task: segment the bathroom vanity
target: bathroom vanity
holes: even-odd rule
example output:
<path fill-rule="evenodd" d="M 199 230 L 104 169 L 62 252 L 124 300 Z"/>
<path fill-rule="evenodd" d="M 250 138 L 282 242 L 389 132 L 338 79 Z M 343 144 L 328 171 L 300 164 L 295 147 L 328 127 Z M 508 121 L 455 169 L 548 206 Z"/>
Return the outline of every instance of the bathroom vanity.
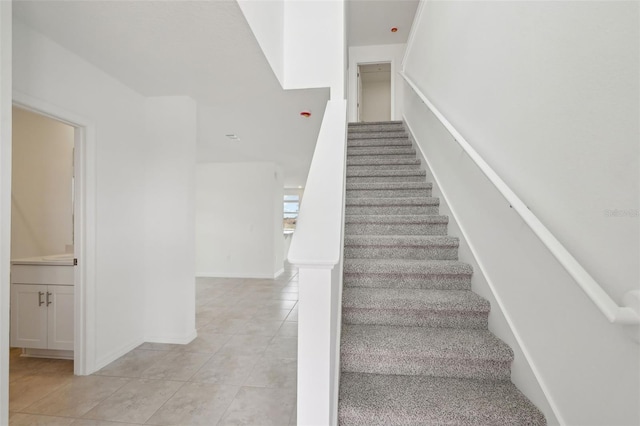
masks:
<path fill-rule="evenodd" d="M 74 343 L 74 262 L 73 255 L 55 255 L 48 256 L 11 260 L 11 346 L 23 348 L 23 354 L 29 356 L 73 359 Z"/>

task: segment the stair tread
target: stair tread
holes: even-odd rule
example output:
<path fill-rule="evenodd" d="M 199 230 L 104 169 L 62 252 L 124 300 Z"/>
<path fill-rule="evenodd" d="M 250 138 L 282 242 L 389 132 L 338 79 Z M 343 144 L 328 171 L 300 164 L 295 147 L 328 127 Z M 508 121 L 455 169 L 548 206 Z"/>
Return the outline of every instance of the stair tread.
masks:
<path fill-rule="evenodd" d="M 400 259 L 362 259 L 353 258 L 344 260 L 344 269 L 345 273 L 394 273 L 421 274 L 425 273 L 434 274 L 450 275 L 459 274 L 470 275 L 472 272 L 472 267 L 468 264 L 463 262 L 451 260 L 422 260 Z"/>
<path fill-rule="evenodd" d="M 384 198 L 380 197 L 376 198 L 370 198 L 363 197 L 359 198 L 350 198 L 345 200 L 346 206 L 394 206 L 417 205 L 439 205 L 439 198 L 435 197 L 404 197 Z"/>
<path fill-rule="evenodd" d="M 354 224 L 448 224 L 448 217 L 444 215 L 345 215 L 345 223 Z"/>
<path fill-rule="evenodd" d="M 513 352 L 510 347 L 487 330 L 477 329 L 468 329 L 380 325 L 358 324 L 344 324 L 342 329 L 341 346 L 341 353 L 361 353 L 370 356 L 376 356 L 400 358 L 422 358 L 484 360 L 503 362 L 510 362 L 513 358 Z"/>
<path fill-rule="evenodd" d="M 361 139 L 369 139 L 392 138 L 408 138 L 408 136 L 404 130 L 397 130 L 381 131 L 348 131 L 348 139 L 352 140 Z"/>
<path fill-rule="evenodd" d="M 344 240 L 345 246 L 369 245 L 380 246 L 410 247 L 421 246 L 435 246 L 458 247 L 459 243 L 459 239 L 455 237 L 445 236 L 413 235 L 346 235 Z"/>
<path fill-rule="evenodd" d="M 378 375 L 346 372 L 341 375 L 340 388 L 339 423 L 345 425 L 461 425 L 524 425 L 533 426 L 546 424 L 545 419 L 533 404 L 509 381 L 503 381 L 416 376 Z"/>
<path fill-rule="evenodd" d="M 355 171 L 351 171 L 347 170 L 347 175 L 359 176 L 426 176 L 426 171 L 418 169 L 410 170 L 402 170 L 382 169 L 373 167 L 374 168 Z"/>
<path fill-rule="evenodd" d="M 365 183 L 353 183 L 351 182 L 346 184 L 346 191 L 355 190 L 375 190 L 396 189 L 400 190 L 407 189 L 432 189 L 432 183 L 422 182 L 387 182 Z"/>
<path fill-rule="evenodd" d="M 345 287 L 343 293 L 343 308 L 365 309 L 410 310 L 435 310 L 477 312 L 489 312 L 491 306 L 487 300 L 468 290 L 448 290 L 414 289 L 374 288 Z"/>

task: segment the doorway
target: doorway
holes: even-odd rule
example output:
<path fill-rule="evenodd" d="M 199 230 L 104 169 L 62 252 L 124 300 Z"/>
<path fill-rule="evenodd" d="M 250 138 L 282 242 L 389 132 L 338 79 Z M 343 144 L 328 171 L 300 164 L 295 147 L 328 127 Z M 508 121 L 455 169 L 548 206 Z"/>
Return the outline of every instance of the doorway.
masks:
<path fill-rule="evenodd" d="M 358 64 L 358 70 L 357 74 L 358 80 L 358 122 L 366 122 L 391 121 L 391 63 L 387 62 L 386 63 Z"/>
<path fill-rule="evenodd" d="M 58 309 L 70 313 L 67 317 L 63 317 L 59 325 L 66 331 L 70 325 L 72 330 L 66 335 L 60 330 L 53 328 L 52 349 L 61 351 L 48 353 L 45 349 L 40 355 L 35 351 L 33 356 L 73 358 L 73 374 L 80 375 L 89 374 L 93 366 L 92 360 L 94 338 L 89 331 L 93 328 L 93 313 L 91 309 L 94 262 L 93 250 L 87 251 L 87 247 L 93 247 L 95 235 L 93 231 L 95 211 L 92 200 L 93 196 L 91 192 L 87 195 L 87 189 L 94 186 L 86 184 L 94 181 L 93 173 L 87 174 L 87 158 L 92 158 L 94 149 L 94 128 L 91 122 L 56 106 L 37 100 L 14 90 L 13 110 L 17 117 L 28 117 L 57 126 L 72 140 L 66 143 L 71 146 L 71 152 L 59 153 L 61 158 L 66 158 L 66 163 L 72 171 L 57 191 L 47 182 L 49 192 L 46 196 L 53 199 L 55 194 L 66 194 L 66 202 L 53 204 L 67 212 L 67 224 L 58 226 L 65 228 L 64 237 L 52 250 L 39 240 L 39 248 L 46 251 L 48 255 L 32 257 L 46 257 L 52 268 L 56 268 L 55 262 L 68 265 L 68 270 L 63 275 L 65 282 L 72 282 L 72 286 L 50 288 L 41 296 L 36 296 L 51 308 L 58 297 Z M 12 196 L 12 216 L 22 221 L 23 229 L 25 224 L 25 205 Z M 11 253 L 12 260 L 22 256 L 26 251 Z M 20 167 L 17 163 L 18 159 L 12 154 L 13 168 Z M 26 232 L 34 232 L 36 227 L 27 227 Z M 61 290 L 58 294 L 54 294 L 54 290 Z M 50 231 L 55 224 L 49 224 Z M 12 229 L 15 223 L 11 220 Z M 15 127 L 12 132 L 17 133 Z M 23 212 L 16 212 L 20 208 Z M 67 321 L 66 328 L 63 321 Z"/>

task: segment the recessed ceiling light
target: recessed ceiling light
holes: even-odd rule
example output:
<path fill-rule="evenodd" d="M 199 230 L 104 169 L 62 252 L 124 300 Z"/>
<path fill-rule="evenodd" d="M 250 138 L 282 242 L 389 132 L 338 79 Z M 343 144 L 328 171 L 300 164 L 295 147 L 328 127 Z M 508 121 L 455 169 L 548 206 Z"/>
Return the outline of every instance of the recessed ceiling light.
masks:
<path fill-rule="evenodd" d="M 392 27 L 391 30 L 392 33 L 394 33 L 398 31 L 398 28 L 396 27 Z"/>
<path fill-rule="evenodd" d="M 307 118 L 311 116 L 311 112 L 307 110 L 304 110 L 300 112 L 300 115 L 303 117 Z"/>

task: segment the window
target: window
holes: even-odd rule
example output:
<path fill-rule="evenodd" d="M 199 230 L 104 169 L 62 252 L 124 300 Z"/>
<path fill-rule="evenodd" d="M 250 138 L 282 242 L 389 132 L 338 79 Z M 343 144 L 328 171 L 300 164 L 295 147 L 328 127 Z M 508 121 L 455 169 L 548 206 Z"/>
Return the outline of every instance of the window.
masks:
<path fill-rule="evenodd" d="M 284 233 L 291 233 L 295 229 L 298 215 L 299 212 L 300 198 L 298 195 L 284 195 Z"/>

